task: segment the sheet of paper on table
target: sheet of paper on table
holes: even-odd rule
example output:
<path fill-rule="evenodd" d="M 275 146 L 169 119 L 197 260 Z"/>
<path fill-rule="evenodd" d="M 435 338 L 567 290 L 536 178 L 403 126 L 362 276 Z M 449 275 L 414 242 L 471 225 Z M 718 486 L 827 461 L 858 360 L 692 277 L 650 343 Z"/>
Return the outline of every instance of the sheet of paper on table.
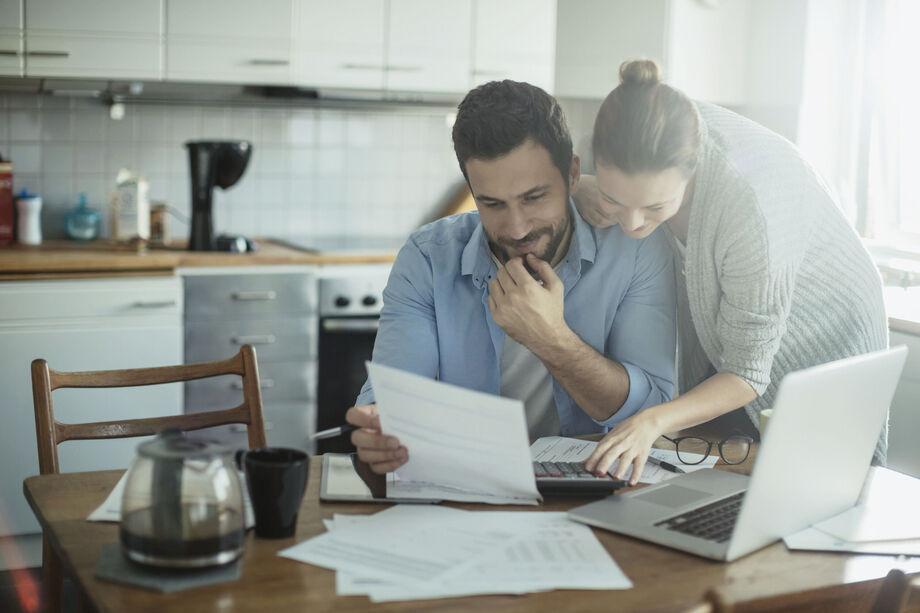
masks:
<path fill-rule="evenodd" d="M 370 516 L 337 516 L 326 524 L 329 532 L 280 552 L 280 556 L 335 569 L 338 595 L 368 595 L 373 602 L 464 596 L 478 594 L 515 594 L 556 589 L 626 589 L 632 585 L 587 527 L 567 520 L 564 513 L 481 511 L 465 511 L 443 507 L 399 505 Z"/>
<path fill-rule="evenodd" d="M 103 503 L 92 512 L 87 518 L 88 521 L 107 522 L 120 522 L 121 518 L 121 506 L 125 484 L 128 474 L 127 470 L 118 481 Z M 254 514 L 247 489 L 244 475 L 239 473 L 242 488 L 246 527 L 250 528 L 254 526 Z"/>
<path fill-rule="evenodd" d="M 530 446 L 532 461 L 569 462 L 580 462 L 589 457 L 596 447 L 597 442 L 559 436 L 541 437 Z M 709 455 L 698 464 L 689 465 L 681 463 L 677 456 L 676 451 L 652 448 L 650 455 L 679 467 L 689 472 L 707 468 L 712 468 L 718 460 L 717 456 Z M 648 484 L 657 483 L 678 476 L 678 474 L 668 471 L 657 465 L 646 463 L 639 481 Z M 612 475 L 618 466 L 616 461 L 607 472 Z M 703 458 L 702 454 L 686 454 L 695 459 Z M 626 473 L 627 480 L 632 473 L 632 467 Z"/>
<path fill-rule="evenodd" d="M 872 467 L 857 505 L 839 514 L 785 538 L 784 541 L 789 549 L 838 551 L 896 555 L 920 555 L 920 531 L 916 519 L 916 510 L 920 505 L 920 480 L 887 468 Z"/>
<path fill-rule="evenodd" d="M 367 368 L 374 390 L 382 431 L 397 438 L 409 451 L 409 460 L 387 480 L 387 497 L 412 499 L 436 499 L 497 504 L 536 504 L 542 499 L 537 490 L 529 452 L 524 410 L 522 401 L 477 392 L 378 364 L 367 362 Z"/>

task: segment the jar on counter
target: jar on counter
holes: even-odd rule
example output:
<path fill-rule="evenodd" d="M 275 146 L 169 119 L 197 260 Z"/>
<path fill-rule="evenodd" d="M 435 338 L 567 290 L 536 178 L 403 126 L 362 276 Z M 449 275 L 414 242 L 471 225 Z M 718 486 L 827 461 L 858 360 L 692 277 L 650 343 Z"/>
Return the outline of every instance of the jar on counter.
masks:
<path fill-rule="evenodd" d="M 42 243 L 41 216 L 42 201 L 41 197 L 35 194 L 30 194 L 24 188 L 18 197 L 16 202 L 17 206 L 18 220 L 17 225 L 17 239 L 19 243 L 30 245 L 38 245 Z"/>
<path fill-rule="evenodd" d="M 151 243 L 166 245 L 170 239 L 168 229 L 168 222 L 169 204 L 162 202 L 153 202 L 150 208 L 150 239 Z"/>
<path fill-rule="evenodd" d="M 93 240 L 97 237 L 99 228 L 100 216 L 98 212 L 92 209 L 87 206 L 87 198 L 85 193 L 81 193 L 79 196 L 78 206 L 73 209 L 69 210 L 66 216 L 66 230 L 67 234 L 71 239 L 88 241 Z"/>

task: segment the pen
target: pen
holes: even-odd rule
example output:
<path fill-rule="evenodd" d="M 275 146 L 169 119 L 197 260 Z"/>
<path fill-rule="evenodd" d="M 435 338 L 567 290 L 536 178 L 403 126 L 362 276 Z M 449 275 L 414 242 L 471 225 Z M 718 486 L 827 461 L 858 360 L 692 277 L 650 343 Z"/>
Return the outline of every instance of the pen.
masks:
<path fill-rule="evenodd" d="M 340 426 L 320 431 L 310 436 L 311 440 L 316 440 L 330 438 L 338 436 L 352 431 L 358 428 L 357 426 L 350 424 L 347 424 Z"/>
<path fill-rule="evenodd" d="M 685 470 L 668 462 L 659 459 L 649 454 L 647 461 L 653 464 L 657 465 L 666 470 L 676 473 L 680 474 L 684 474 L 687 472 Z"/>

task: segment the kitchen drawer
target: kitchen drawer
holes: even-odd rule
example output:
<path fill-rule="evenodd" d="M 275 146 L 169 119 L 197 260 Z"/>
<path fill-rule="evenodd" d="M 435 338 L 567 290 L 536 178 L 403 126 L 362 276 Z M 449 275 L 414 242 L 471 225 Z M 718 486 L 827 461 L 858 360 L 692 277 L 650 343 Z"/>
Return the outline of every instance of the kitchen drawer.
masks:
<path fill-rule="evenodd" d="M 306 402 L 315 400 L 316 362 L 300 362 L 260 363 L 259 368 L 263 404 L 292 400 Z M 185 389 L 185 402 L 186 412 L 231 408 L 242 403 L 241 378 L 233 375 L 222 376 L 187 382 Z"/>
<path fill-rule="evenodd" d="M 51 319 L 58 325 L 63 322 L 86 318 L 104 318 L 110 322 L 114 319 L 143 318 L 154 316 L 180 316 L 182 312 L 182 284 L 177 277 L 156 278 L 34 281 L 19 281 L 0 283 L 0 311 L 6 324 L 22 323 L 34 324 L 36 320 Z"/>
<path fill-rule="evenodd" d="M 264 415 L 267 443 L 271 446 L 294 447 L 312 453 L 313 443 L 308 439 L 314 431 L 315 417 L 315 403 L 275 403 L 265 408 Z M 231 426 L 231 430 L 239 427 Z"/>
<path fill-rule="evenodd" d="M 287 313 L 312 314 L 317 311 L 317 285 L 314 275 L 305 273 L 282 273 L 284 274 L 192 276 L 184 277 L 187 307 L 185 315 L 187 321 L 207 320 L 217 317 L 224 319 L 245 318 Z"/>
<path fill-rule="evenodd" d="M 316 342 L 318 321 L 316 316 L 303 317 L 277 317 L 269 319 L 234 320 L 221 317 L 208 321 L 187 322 L 185 328 L 185 360 L 190 363 L 223 359 L 235 354 L 244 343 L 255 346 L 260 369 L 264 362 L 310 360 L 316 357 Z"/>
<path fill-rule="evenodd" d="M 277 405 L 265 406 L 264 411 L 264 419 L 268 446 L 288 447 L 300 449 L 308 453 L 313 453 L 315 445 L 309 438 L 314 431 L 315 415 L 315 405 L 311 403 L 282 403 Z M 248 427 L 244 424 L 232 424 L 198 431 L 192 435 L 220 440 L 234 449 L 248 449 Z"/>

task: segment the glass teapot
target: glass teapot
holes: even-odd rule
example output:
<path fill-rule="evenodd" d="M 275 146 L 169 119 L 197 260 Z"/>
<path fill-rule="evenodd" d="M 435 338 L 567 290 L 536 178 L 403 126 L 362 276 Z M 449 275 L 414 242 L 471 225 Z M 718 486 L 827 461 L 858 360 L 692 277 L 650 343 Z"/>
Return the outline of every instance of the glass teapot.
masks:
<path fill-rule="evenodd" d="M 241 483 L 231 451 L 226 445 L 200 438 L 188 438 L 180 429 L 166 429 L 153 439 L 138 446 L 138 454 L 129 469 L 124 488 L 120 534 L 122 551 L 129 559 L 144 564 L 163 567 L 191 568 L 224 564 L 235 560 L 243 552 L 245 531 L 244 504 Z"/>

